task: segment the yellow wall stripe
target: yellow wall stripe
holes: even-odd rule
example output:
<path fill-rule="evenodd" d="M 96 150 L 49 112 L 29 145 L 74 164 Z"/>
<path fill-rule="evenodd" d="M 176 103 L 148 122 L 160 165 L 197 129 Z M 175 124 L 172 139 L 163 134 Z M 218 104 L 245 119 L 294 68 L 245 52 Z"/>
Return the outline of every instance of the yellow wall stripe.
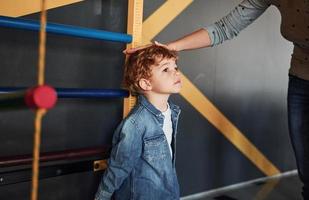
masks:
<path fill-rule="evenodd" d="M 38 12 L 41 10 L 41 5 L 40 0 L 1 0 L 0 3 L 0 16 L 18 17 Z M 50 9 L 67 5 L 83 1 L 84 0 L 46 0 L 46 5 L 47 9 Z"/>
<path fill-rule="evenodd" d="M 147 44 L 148 43 L 159 33 L 175 18 L 193 2 L 193 0 L 168 0 L 161 6 L 150 16 L 143 22 L 143 44 Z"/>
<path fill-rule="evenodd" d="M 267 199 L 267 198 L 269 195 L 276 187 L 280 181 L 280 179 L 278 178 L 276 178 L 272 180 L 268 180 L 258 192 L 253 199 L 254 200 L 263 200 Z"/>
<path fill-rule="evenodd" d="M 203 95 L 201 91 L 198 90 L 196 86 L 191 83 L 189 79 L 182 74 L 183 83 L 183 87 L 180 94 L 198 111 L 212 124 L 234 145 L 265 174 L 269 176 L 274 175 L 280 173 L 280 172 L 260 151 L 239 131 L 217 108 Z"/>
<path fill-rule="evenodd" d="M 180 94 L 199 112 L 212 124 L 238 149 L 251 161 L 266 175 L 272 175 L 280 173 L 280 171 L 257 149 L 223 114 L 206 98 L 190 80 L 183 75 L 183 86 L 182 90 Z M 159 33 L 176 17 L 186 8 L 194 1 L 190 0 L 168 0 L 159 8 L 148 18 L 147 18 L 143 24 L 143 44 L 147 44 Z"/>

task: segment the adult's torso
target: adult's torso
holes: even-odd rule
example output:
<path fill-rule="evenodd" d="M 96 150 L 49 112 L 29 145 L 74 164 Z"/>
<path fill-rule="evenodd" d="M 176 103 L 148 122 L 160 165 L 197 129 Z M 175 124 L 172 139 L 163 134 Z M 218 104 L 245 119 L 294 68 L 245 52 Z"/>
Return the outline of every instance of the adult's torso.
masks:
<path fill-rule="evenodd" d="M 294 75 L 305 80 L 309 80 L 309 0 L 269 0 L 269 3 L 276 6 L 279 10 L 281 14 L 281 33 L 283 37 L 290 41 L 294 43 L 294 50 L 292 55 L 291 62 L 290 74 Z"/>

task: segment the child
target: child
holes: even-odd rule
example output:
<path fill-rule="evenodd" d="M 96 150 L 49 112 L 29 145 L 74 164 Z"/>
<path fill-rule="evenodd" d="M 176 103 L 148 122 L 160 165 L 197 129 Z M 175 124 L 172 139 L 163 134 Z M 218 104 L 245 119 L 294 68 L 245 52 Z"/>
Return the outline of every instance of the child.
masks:
<path fill-rule="evenodd" d="M 103 176 L 94 200 L 100 200 L 111 199 L 112 195 L 117 200 L 179 200 L 179 188 L 175 168 L 175 158 L 176 142 L 177 124 L 180 111 L 179 107 L 168 101 L 170 95 L 174 93 L 179 93 L 181 86 L 180 74 L 176 64 L 177 57 L 176 53 L 160 46 L 152 46 L 139 50 L 130 55 L 125 65 L 124 82 L 125 87 L 135 94 L 139 94 L 137 103 L 130 113 L 120 124 L 116 130 L 113 137 L 113 145 L 107 168 Z"/>

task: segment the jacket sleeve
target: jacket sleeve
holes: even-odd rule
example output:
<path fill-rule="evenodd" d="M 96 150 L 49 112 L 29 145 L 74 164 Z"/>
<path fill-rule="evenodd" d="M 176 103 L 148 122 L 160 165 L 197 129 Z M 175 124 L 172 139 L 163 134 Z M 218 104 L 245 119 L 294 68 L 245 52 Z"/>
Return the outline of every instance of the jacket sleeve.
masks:
<path fill-rule="evenodd" d="M 239 32 L 245 28 L 259 17 L 271 4 L 266 0 L 244 0 L 237 6 L 227 15 L 218 21 L 213 24 L 209 26 L 203 27 L 208 31 L 211 41 L 211 46 L 215 46 L 222 43 L 226 40 L 230 40 L 239 34 Z"/>
<path fill-rule="evenodd" d="M 106 169 L 104 174 L 99 185 L 99 187 L 94 200 L 110 200 L 112 195 L 114 191 L 118 189 L 123 182 L 128 176 L 132 170 L 137 161 L 141 157 L 142 141 L 142 137 L 135 124 L 128 120 L 123 121 L 116 130 L 113 137 L 113 145 L 110 157 L 108 160 L 108 168 Z"/>

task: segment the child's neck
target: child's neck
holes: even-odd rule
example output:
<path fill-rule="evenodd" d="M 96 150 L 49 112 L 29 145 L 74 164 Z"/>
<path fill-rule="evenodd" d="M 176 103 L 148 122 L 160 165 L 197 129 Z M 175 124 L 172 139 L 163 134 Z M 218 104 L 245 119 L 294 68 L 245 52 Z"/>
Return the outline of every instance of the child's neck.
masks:
<path fill-rule="evenodd" d="M 164 94 L 145 94 L 145 95 L 149 102 L 155 106 L 156 108 L 162 112 L 166 111 L 168 108 L 168 100 L 170 95 Z"/>

